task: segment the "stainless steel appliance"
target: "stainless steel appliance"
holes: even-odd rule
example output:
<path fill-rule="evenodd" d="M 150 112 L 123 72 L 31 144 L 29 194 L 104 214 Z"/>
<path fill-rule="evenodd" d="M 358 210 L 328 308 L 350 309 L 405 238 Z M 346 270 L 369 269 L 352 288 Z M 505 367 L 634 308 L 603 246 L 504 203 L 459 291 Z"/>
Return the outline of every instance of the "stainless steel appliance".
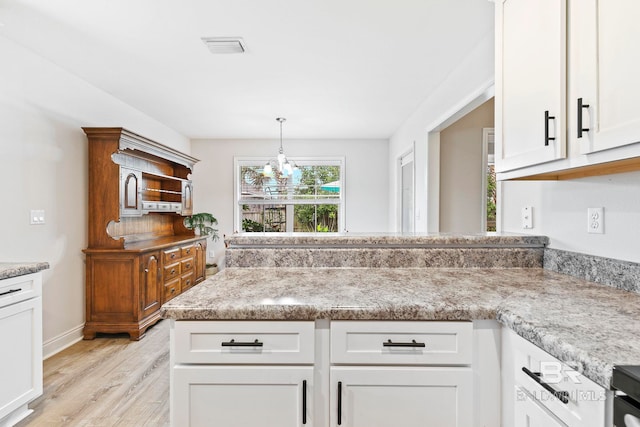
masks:
<path fill-rule="evenodd" d="M 627 365 L 625 366 L 615 366 L 613 372 L 611 384 L 616 391 L 614 402 L 614 425 L 617 427 L 640 427 L 640 366 L 633 366 Z"/>

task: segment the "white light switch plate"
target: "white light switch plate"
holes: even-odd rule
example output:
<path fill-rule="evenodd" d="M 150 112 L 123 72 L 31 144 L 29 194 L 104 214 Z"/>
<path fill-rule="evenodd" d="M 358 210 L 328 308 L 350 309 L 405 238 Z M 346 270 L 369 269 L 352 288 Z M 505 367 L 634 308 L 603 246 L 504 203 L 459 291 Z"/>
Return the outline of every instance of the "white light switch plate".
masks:
<path fill-rule="evenodd" d="M 30 213 L 30 224 L 35 225 L 40 225 L 45 224 L 45 211 L 43 210 L 31 210 Z"/>

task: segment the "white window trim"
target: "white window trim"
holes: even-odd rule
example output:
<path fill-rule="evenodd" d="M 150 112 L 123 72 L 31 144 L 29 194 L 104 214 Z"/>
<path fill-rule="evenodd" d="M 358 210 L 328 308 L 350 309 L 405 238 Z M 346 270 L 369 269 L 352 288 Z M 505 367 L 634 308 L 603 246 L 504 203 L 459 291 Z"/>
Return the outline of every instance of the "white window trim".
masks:
<path fill-rule="evenodd" d="M 320 166 L 325 165 L 332 166 L 339 165 L 341 169 L 340 178 L 339 180 L 341 189 L 339 198 L 330 199 L 330 203 L 325 204 L 338 204 L 338 233 L 346 231 L 345 215 L 346 187 L 346 160 L 344 156 L 330 157 L 323 157 L 311 156 L 309 157 L 290 157 L 289 161 L 301 166 L 308 165 L 315 165 Z M 233 203 L 234 207 L 234 232 L 237 234 L 248 234 L 255 235 L 255 232 L 243 232 L 242 227 L 240 204 L 241 194 L 240 167 L 246 165 L 265 164 L 272 158 L 261 156 L 259 157 L 234 157 L 234 166 L 233 170 L 234 178 L 234 199 Z M 273 200 L 255 200 L 254 204 L 287 204 L 287 200 L 281 200 L 277 201 Z M 293 204 L 323 204 L 320 200 L 296 200 Z M 309 233 L 293 232 L 289 234 L 307 234 Z M 338 234 L 336 233 L 320 233 L 323 234 Z M 266 231 L 265 234 L 275 234 Z"/>

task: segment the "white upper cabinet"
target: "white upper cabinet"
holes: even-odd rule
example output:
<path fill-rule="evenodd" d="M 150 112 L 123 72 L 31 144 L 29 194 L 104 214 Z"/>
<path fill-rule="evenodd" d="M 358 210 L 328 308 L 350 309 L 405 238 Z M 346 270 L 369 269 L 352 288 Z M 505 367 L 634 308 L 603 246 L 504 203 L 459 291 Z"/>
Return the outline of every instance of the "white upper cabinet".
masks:
<path fill-rule="evenodd" d="M 640 51 L 637 44 L 640 39 L 640 27 L 637 20 L 640 15 L 640 2 L 633 0 L 602 1 L 594 0 L 580 0 L 570 4 L 570 73 L 569 112 L 572 124 L 569 131 L 571 141 L 576 143 L 580 153 L 586 154 L 634 143 L 640 141 L 640 84 L 637 71 L 640 66 Z M 583 106 L 579 111 L 578 103 L 581 98 Z M 582 132 L 577 128 L 582 120 Z"/>
<path fill-rule="evenodd" d="M 538 179 L 564 179 L 640 170 L 640 84 L 636 76 L 640 63 L 640 51 L 637 47 L 640 31 L 636 18 L 640 15 L 640 3 L 636 0 L 496 0 L 496 169 L 499 179 L 533 178 Z"/>
<path fill-rule="evenodd" d="M 496 172 L 504 172 L 566 157 L 566 0 L 499 0 L 496 4 L 496 142 Z"/>

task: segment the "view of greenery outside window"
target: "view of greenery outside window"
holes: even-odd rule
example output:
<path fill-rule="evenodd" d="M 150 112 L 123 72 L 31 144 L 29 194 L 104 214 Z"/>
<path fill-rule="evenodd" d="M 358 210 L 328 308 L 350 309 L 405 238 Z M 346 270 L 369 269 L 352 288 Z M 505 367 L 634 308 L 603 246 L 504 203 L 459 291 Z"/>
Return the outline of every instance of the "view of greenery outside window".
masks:
<path fill-rule="evenodd" d="M 495 167 L 492 163 L 487 166 L 487 225 L 487 231 L 496 231 L 496 205 L 497 201 L 496 180 Z"/>
<path fill-rule="evenodd" d="M 269 175 L 264 173 L 265 160 L 238 161 L 237 173 L 239 182 L 238 211 L 243 232 L 338 232 L 341 226 L 342 184 L 342 161 L 330 161 L 296 160 L 297 166 L 291 174 L 274 169 Z"/>

